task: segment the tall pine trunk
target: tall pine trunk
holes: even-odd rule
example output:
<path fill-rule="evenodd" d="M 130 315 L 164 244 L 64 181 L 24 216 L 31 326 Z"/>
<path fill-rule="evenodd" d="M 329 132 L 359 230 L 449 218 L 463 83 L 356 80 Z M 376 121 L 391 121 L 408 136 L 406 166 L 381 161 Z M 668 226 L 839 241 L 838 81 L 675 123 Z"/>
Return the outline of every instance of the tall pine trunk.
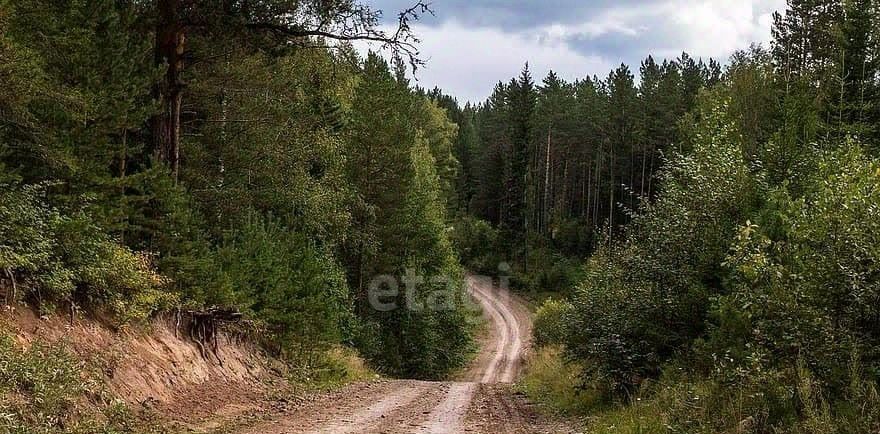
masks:
<path fill-rule="evenodd" d="M 176 182 L 179 171 L 180 149 L 180 119 L 183 91 L 183 85 L 181 75 L 184 66 L 183 61 L 183 56 L 185 48 L 185 36 L 184 27 L 180 20 L 180 0 L 158 0 L 158 7 L 159 18 L 156 30 L 155 55 L 156 64 L 167 68 L 163 80 L 155 87 L 155 95 L 161 105 L 161 111 L 152 118 L 152 129 L 154 144 L 154 153 L 158 161 L 167 165 Z"/>
<path fill-rule="evenodd" d="M 591 212 L 592 208 L 592 169 L 591 164 L 592 162 L 588 160 L 587 162 L 586 179 L 586 195 L 584 215 L 586 219 L 592 227 L 594 226 L 593 221 L 593 216 Z"/>
<path fill-rule="evenodd" d="M 604 154 L 600 144 L 599 150 L 597 153 L 596 163 L 595 182 L 594 211 L 593 210 L 594 222 L 594 226 L 597 227 L 599 226 L 599 219 L 601 218 L 599 209 L 600 205 L 601 183 L 600 184 L 601 178 L 600 180 L 602 169 L 601 164 L 604 158 Z"/>
<path fill-rule="evenodd" d="M 548 131 L 545 164 L 543 206 L 543 212 L 544 232 L 548 231 L 549 216 L 550 210 L 549 211 L 550 203 L 550 181 L 551 147 L 552 125 L 548 130 Z"/>
<path fill-rule="evenodd" d="M 615 154 L 614 145 L 610 143 L 609 148 L 610 157 L 609 168 L 610 192 L 608 215 L 609 213 L 608 241 L 610 245 L 613 236 L 614 218 L 614 200 L 616 187 L 615 178 Z"/>

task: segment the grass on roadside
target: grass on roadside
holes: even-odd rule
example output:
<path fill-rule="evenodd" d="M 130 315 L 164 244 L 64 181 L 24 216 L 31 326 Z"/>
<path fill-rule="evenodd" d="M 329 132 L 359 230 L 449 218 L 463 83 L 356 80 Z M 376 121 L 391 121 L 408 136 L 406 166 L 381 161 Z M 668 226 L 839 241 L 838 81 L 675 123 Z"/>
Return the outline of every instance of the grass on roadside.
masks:
<path fill-rule="evenodd" d="M 547 346 L 538 348 L 527 357 L 525 374 L 517 386 L 534 401 L 553 411 L 570 416 L 577 416 L 586 414 L 602 404 L 602 400 L 600 396 L 592 391 L 579 388 L 581 369 L 575 364 L 567 362 L 563 359 L 562 348 L 558 346 Z"/>
<path fill-rule="evenodd" d="M 646 382 L 627 399 L 612 399 L 598 387 L 593 389 L 582 386 L 581 368 L 576 364 L 565 361 L 560 346 L 538 347 L 527 362 L 526 373 L 519 386 L 531 399 L 556 412 L 585 420 L 585 432 L 591 434 L 647 434 L 651 433 L 728 434 L 768 433 L 781 434 L 857 434 L 880 431 L 880 396 L 874 383 L 864 379 L 858 367 L 851 367 L 851 379 L 847 399 L 830 402 L 826 399 L 828 392 L 802 363 L 785 370 L 769 370 L 753 372 L 733 383 L 724 379 L 695 376 L 687 366 L 669 365 L 659 380 Z"/>
<path fill-rule="evenodd" d="M 312 363 L 297 367 L 292 367 L 289 379 L 296 389 L 306 391 L 316 391 L 331 390 L 354 382 L 371 380 L 380 377 L 377 373 L 369 367 L 363 358 L 352 348 L 338 346 L 327 350 L 315 357 Z"/>

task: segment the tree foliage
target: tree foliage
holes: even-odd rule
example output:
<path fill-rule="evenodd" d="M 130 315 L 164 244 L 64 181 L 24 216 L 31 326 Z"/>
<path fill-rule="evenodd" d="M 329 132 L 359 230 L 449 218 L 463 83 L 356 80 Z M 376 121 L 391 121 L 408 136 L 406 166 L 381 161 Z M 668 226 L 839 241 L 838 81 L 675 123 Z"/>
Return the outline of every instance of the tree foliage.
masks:
<path fill-rule="evenodd" d="M 461 306 L 463 276 L 447 232 L 447 212 L 455 201 L 460 166 L 452 150 L 459 130 L 437 103 L 405 81 L 404 55 L 416 67 L 420 61 L 409 22 L 430 11 L 422 2 L 400 13 L 396 32 L 379 27 L 380 12 L 356 1 L 328 2 L 279 1 L 217 5 L 207 2 L 147 2 L 26 0 L 0 3 L 0 280 L 4 291 L 49 311 L 54 307 L 112 311 L 119 320 L 145 319 L 159 311 L 175 308 L 200 309 L 214 307 L 238 309 L 265 327 L 269 345 L 296 361 L 337 344 L 359 345 L 372 362 L 393 374 L 438 378 L 464 363 L 470 342 L 470 329 Z M 367 283 L 378 274 L 403 275 L 407 270 L 448 279 L 456 301 L 445 310 L 373 312 L 368 302 Z M 375 53 L 362 58 L 347 42 L 362 39 L 378 41 L 397 54 L 394 77 L 387 62 Z M 433 282 L 417 289 L 421 300 L 447 285 Z"/>
<path fill-rule="evenodd" d="M 675 114 L 650 107 L 631 116 L 618 114 L 609 117 L 611 137 L 642 137 L 649 149 L 669 140 L 650 189 L 617 232 L 606 228 L 598 246 L 586 262 L 586 274 L 566 302 L 552 301 L 541 308 L 536 336 L 548 344 L 564 343 L 567 357 L 582 368 L 583 389 L 619 399 L 639 397 L 598 420 L 597 426 L 619 425 L 622 430 L 656 429 L 689 432 L 868 432 L 876 430 L 880 406 L 875 398 L 878 371 L 877 342 L 878 235 L 877 217 L 880 208 L 878 159 L 875 126 L 878 11 L 875 2 L 790 0 L 786 12 L 775 15 L 772 47 L 768 51 L 757 45 L 734 54 L 722 73 L 714 63 L 702 70 L 687 55 L 661 66 L 649 57 L 642 65 L 639 95 L 645 102 L 674 99 L 694 100 L 693 106 Z M 614 98 L 610 109 L 627 107 L 631 87 L 625 68 L 619 68 L 600 89 Z M 676 93 L 664 85 L 664 73 L 680 84 Z M 628 152 L 622 140 L 605 152 Z"/>

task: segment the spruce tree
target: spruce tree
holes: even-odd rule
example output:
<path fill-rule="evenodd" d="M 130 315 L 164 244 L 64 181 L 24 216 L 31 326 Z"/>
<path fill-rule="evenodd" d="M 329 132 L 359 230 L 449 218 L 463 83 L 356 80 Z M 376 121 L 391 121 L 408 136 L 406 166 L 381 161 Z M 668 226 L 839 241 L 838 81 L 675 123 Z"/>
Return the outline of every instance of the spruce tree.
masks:
<path fill-rule="evenodd" d="M 527 63 L 516 80 L 512 80 L 508 88 L 510 153 L 508 157 L 509 161 L 505 172 L 506 182 L 506 202 L 503 220 L 507 228 L 523 233 L 527 228 L 526 220 L 531 204 L 527 203 L 527 186 L 535 175 L 531 168 L 532 145 L 533 119 L 536 101 L 536 95 L 535 86 Z"/>
<path fill-rule="evenodd" d="M 872 50 L 871 44 L 876 42 L 880 35 L 880 31 L 877 27 L 880 23 L 877 17 L 877 8 L 875 0 L 849 0 L 844 2 L 843 20 L 837 31 L 839 50 L 836 57 L 839 87 L 833 99 L 834 103 L 832 110 L 837 111 L 832 116 L 830 128 L 835 131 L 840 138 L 848 134 L 858 137 L 869 143 L 876 144 L 877 134 L 876 118 L 872 116 L 874 111 L 873 106 L 877 104 L 878 92 L 877 74 L 880 67 L 880 60 Z"/>
<path fill-rule="evenodd" d="M 622 64 L 610 74 L 606 80 L 609 100 L 608 116 L 605 130 L 607 134 L 608 152 L 608 174 L 606 180 L 609 189 L 608 206 L 608 220 L 609 230 L 613 230 L 615 225 L 623 223 L 623 215 L 618 203 L 633 209 L 635 201 L 631 190 L 634 166 L 632 162 L 632 158 L 638 147 L 640 140 L 640 134 L 638 117 L 640 112 L 636 89 L 634 83 L 634 77 L 627 65 Z"/>
<path fill-rule="evenodd" d="M 500 226 L 502 222 L 502 211 L 505 195 L 505 163 L 507 156 L 505 147 L 509 140 L 509 134 L 507 122 L 509 109 L 508 100 L 508 87 L 500 81 L 494 88 L 493 92 L 489 98 L 480 108 L 478 113 L 480 146 L 478 159 L 480 168 L 478 176 L 475 200 L 478 216 Z"/>

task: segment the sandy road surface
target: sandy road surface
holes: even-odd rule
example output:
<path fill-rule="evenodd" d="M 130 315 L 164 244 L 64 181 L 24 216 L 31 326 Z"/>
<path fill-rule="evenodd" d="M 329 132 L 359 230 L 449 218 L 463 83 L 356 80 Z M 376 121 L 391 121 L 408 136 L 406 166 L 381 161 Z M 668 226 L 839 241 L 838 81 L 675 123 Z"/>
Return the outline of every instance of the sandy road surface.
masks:
<path fill-rule="evenodd" d="M 568 433 L 573 431 L 545 419 L 522 397 L 512 390 L 511 384 L 518 376 L 531 334 L 531 320 L 529 311 L 521 301 L 504 289 L 497 288 L 491 282 L 468 278 L 471 295 L 480 305 L 489 325 L 480 340 L 481 350 L 474 362 L 455 382 L 428 382 L 397 380 L 353 385 L 239 432 L 243 434 L 281 434 L 306 433 L 313 434 L 380 433 L 397 434 L 518 433 Z"/>
<path fill-rule="evenodd" d="M 486 335 L 481 337 L 481 351 L 473 364 L 462 376 L 461 381 L 485 383 L 511 383 L 515 381 L 523 362 L 523 358 L 531 335 L 531 314 L 525 305 L 507 290 L 496 287 L 492 283 L 474 278 L 468 278 L 469 289 L 473 297 L 480 305 L 484 316 L 490 321 Z"/>

